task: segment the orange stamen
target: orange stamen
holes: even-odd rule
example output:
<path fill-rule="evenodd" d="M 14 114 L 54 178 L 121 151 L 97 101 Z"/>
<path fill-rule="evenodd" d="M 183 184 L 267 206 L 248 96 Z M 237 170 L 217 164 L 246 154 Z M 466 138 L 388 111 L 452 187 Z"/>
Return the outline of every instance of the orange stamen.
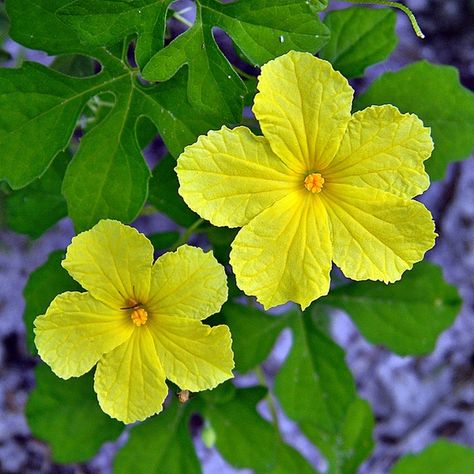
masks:
<path fill-rule="evenodd" d="M 323 185 L 325 181 L 321 174 L 319 173 L 312 173 L 308 175 L 307 175 L 304 181 L 304 185 L 307 190 L 313 193 L 318 193 L 322 191 Z"/>

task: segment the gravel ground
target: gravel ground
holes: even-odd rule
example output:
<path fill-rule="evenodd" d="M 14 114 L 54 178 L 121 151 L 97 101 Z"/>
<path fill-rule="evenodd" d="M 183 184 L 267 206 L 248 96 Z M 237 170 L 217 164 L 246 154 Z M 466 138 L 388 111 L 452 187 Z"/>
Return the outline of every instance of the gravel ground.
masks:
<path fill-rule="evenodd" d="M 342 313 L 335 314 L 332 328 L 335 339 L 346 349 L 348 362 L 356 378 L 360 394 L 372 403 L 377 420 L 376 435 L 377 444 L 373 456 L 359 469 L 361 474 L 384 474 L 400 455 L 419 450 L 441 436 L 474 447 L 474 270 L 474 158 L 451 166 L 445 181 L 434 184 L 423 198 L 435 216 L 440 236 L 434 250 L 430 252 L 429 258 L 443 266 L 447 280 L 457 286 L 464 299 L 464 306 L 453 327 L 442 335 L 434 352 L 425 358 L 398 357 L 383 349 L 366 343 L 348 318 Z M 31 437 L 23 412 L 27 396 L 34 383 L 32 370 L 34 362 L 26 352 L 22 314 L 24 307 L 22 291 L 30 272 L 43 263 L 51 251 L 66 247 L 73 233 L 70 223 L 65 219 L 35 242 L 6 230 L 0 230 L 0 473 L 111 473 L 110 462 L 116 447 L 110 443 L 87 465 L 56 466 L 51 463 L 47 446 Z M 405 20 L 400 17 L 399 26 L 402 37 L 400 45 L 389 62 L 371 69 L 369 78 L 422 57 L 436 62 L 453 64 L 460 68 L 462 82 L 474 90 L 474 29 L 468 28 L 472 19 L 467 13 L 469 0 L 413 0 L 409 3 L 418 13 L 418 18 L 428 38 L 424 43 L 417 41 Z M 281 415 L 280 420 L 284 436 L 321 470 L 325 464 L 313 446 L 299 434 L 294 424 Z M 195 442 L 206 474 L 245 472 L 232 469 L 216 452 L 205 447 L 199 439 Z M 265 366 L 269 380 L 281 364 L 291 344 L 291 335 L 284 331 Z M 147 232 L 170 229 L 172 224 L 165 220 L 145 219 L 140 222 L 141 229 Z M 250 376 L 239 380 L 240 385 L 254 382 Z"/>

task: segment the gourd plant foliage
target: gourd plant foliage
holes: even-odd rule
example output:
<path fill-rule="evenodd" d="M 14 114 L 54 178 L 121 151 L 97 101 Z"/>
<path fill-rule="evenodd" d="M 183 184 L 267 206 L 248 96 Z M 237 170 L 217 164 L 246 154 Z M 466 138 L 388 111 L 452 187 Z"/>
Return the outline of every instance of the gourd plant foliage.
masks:
<path fill-rule="evenodd" d="M 322 14 L 327 0 L 239 0 L 225 4 L 215 0 L 197 0 L 195 21 L 183 34 L 173 34 L 177 16 L 171 0 L 130 0 L 124 1 L 6 0 L 11 38 L 25 47 L 44 51 L 55 57 L 50 67 L 26 61 L 17 67 L 0 69 L 0 176 L 8 226 L 35 239 L 65 215 L 71 218 L 77 232 L 90 228 L 102 218 L 113 218 L 129 224 L 143 212 L 160 211 L 189 231 L 150 235 L 157 251 L 165 250 L 195 233 L 203 234 L 221 263 L 228 264 L 229 246 L 236 232 L 201 223 L 178 196 L 174 162 L 184 147 L 209 130 L 242 123 L 244 107 L 255 92 L 257 67 L 289 50 L 316 52 L 349 78 L 363 76 L 366 68 L 387 58 L 397 45 L 394 11 L 357 7 Z M 260 368 L 284 328 L 292 332 L 292 347 L 271 387 L 237 388 L 229 381 L 217 389 L 194 396 L 184 406 L 173 400 L 162 414 L 131 428 L 129 439 L 113 461 L 116 472 L 163 472 L 201 472 L 189 428 L 190 417 L 198 413 L 205 422 L 204 437 L 233 466 L 261 472 L 316 472 L 313 464 L 280 437 L 276 411 L 270 423 L 256 408 L 263 400 L 272 408 L 275 400 L 328 461 L 330 473 L 353 473 L 373 448 L 373 416 L 369 404 L 359 397 L 342 352 L 319 320 L 329 307 L 345 310 L 366 339 L 402 355 L 420 355 L 432 352 L 439 334 L 452 324 L 461 304 L 457 291 L 443 280 L 441 269 L 431 263 L 420 263 L 399 282 L 388 286 L 377 283 L 349 283 L 338 287 L 301 314 L 293 308 L 277 317 L 242 303 L 242 293 L 231 283 L 230 299 L 217 317 L 231 328 L 237 373 L 258 372 L 262 386 L 266 383 Z M 381 76 L 354 102 L 357 110 L 372 104 L 392 103 L 403 112 L 415 112 L 432 130 L 436 150 L 426 166 L 432 180 L 443 178 L 448 162 L 465 158 L 474 150 L 474 95 L 461 86 L 456 69 L 421 61 Z M 28 401 L 27 416 L 33 434 L 49 443 L 56 462 L 84 461 L 94 455 L 104 441 L 116 439 L 124 427 L 98 410 L 90 375 L 71 381 L 58 380 L 43 364 L 36 369 L 37 384 Z M 32 273 L 24 292 L 28 347 L 34 353 L 32 322 L 59 292 L 77 289 L 77 285 L 61 267 L 62 251 L 52 253 L 45 264 Z M 151 172 L 141 150 L 158 134 L 170 152 Z"/>

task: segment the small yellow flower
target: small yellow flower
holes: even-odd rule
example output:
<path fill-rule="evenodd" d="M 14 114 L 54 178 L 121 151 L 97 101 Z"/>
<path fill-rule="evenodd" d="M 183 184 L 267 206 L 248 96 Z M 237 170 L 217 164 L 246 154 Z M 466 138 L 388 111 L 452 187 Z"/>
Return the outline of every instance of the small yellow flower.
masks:
<path fill-rule="evenodd" d="M 229 328 L 224 325 L 209 327 L 200 321 L 219 310 L 227 297 L 226 275 L 223 268 L 210 253 L 205 253 L 200 249 L 184 245 L 175 252 L 162 255 L 153 265 L 153 247 L 148 239 L 133 228 L 112 220 L 103 220 L 90 230 L 73 238 L 62 266 L 88 291 L 84 292 L 67 292 L 56 296 L 44 315 L 35 319 L 35 340 L 40 356 L 58 376 L 65 379 L 82 375 L 96 365 L 94 388 L 103 411 L 126 423 L 142 420 L 160 411 L 168 391 L 165 378 L 171 380 L 183 390 L 198 391 L 209 389 L 232 377 L 233 357 Z"/>
<path fill-rule="evenodd" d="M 255 136 L 245 127 L 212 131 L 185 150 L 178 160 L 177 171 L 180 183 L 180 192 L 189 207 L 217 226 L 242 227 L 232 245 L 231 262 L 240 288 L 249 295 L 254 295 L 267 308 L 292 300 L 304 307 L 329 291 L 329 274 L 333 260 L 348 277 L 357 280 L 395 281 L 434 245 L 435 235 L 431 214 L 422 204 L 411 199 L 427 189 L 430 183 L 422 162 L 431 155 L 433 145 L 429 131 L 415 115 L 401 113 L 391 105 L 373 106 L 351 115 L 353 92 L 346 79 L 327 62 L 306 53 L 291 52 L 268 63 L 262 68 L 253 109 L 264 136 Z"/>

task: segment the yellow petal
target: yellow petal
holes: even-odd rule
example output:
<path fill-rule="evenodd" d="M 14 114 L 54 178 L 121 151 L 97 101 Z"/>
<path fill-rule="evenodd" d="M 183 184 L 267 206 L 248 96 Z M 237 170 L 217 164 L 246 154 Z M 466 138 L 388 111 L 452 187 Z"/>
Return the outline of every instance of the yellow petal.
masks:
<path fill-rule="evenodd" d="M 212 388 L 228 379 L 233 377 L 232 370 L 234 366 L 233 355 L 231 347 L 231 335 L 228 327 L 224 325 L 210 327 L 196 320 L 166 316 L 151 319 L 149 327 L 154 337 L 156 348 L 168 379 L 172 381 L 184 390 L 199 391 Z"/>
<path fill-rule="evenodd" d="M 205 136 L 201 136 L 196 143 L 186 148 L 179 158 L 176 169 L 180 184 L 179 192 L 190 208 L 217 226 L 239 227 L 250 221 L 253 217 L 295 188 L 300 179 L 291 172 L 272 151 L 265 138 L 255 136 L 246 127 L 238 127 L 232 130 L 225 127 L 218 131 L 211 131 Z"/>
<path fill-rule="evenodd" d="M 237 279 L 237 284 L 247 295 L 255 295 L 260 303 L 267 309 L 291 301 L 298 303 L 305 309 L 313 300 L 328 293 L 332 253 L 327 215 L 318 194 L 313 194 L 303 189 L 288 196 L 261 213 L 240 231 L 233 242 L 230 261 Z"/>
<path fill-rule="evenodd" d="M 72 277 L 76 280 L 96 298 L 113 307 L 119 308 L 127 306 L 131 298 L 138 302 L 142 302 L 146 300 L 149 290 L 151 270 L 153 261 L 153 247 L 149 240 L 135 229 L 113 220 L 102 220 L 90 230 L 82 233 L 73 238 L 71 243 L 68 247 L 66 257 L 62 264 Z"/>
<path fill-rule="evenodd" d="M 129 340 L 101 358 L 96 368 L 94 388 L 98 396 L 99 403 L 103 411 L 111 416 L 125 423 L 130 423 L 143 420 L 152 415 L 160 412 L 168 391 L 165 381 L 165 374 L 157 354 L 152 336 L 146 325 L 135 329 Z"/>
<path fill-rule="evenodd" d="M 433 149 L 433 144 L 430 134 L 430 129 L 423 126 L 421 121 L 416 115 L 408 114 L 401 114 L 398 109 L 390 105 L 370 107 L 353 115 L 349 123 L 340 148 L 333 161 L 323 173 L 327 182 L 345 183 L 357 186 L 377 188 L 402 197 L 410 198 L 420 194 L 429 187 L 429 178 L 425 171 L 423 162 L 430 156 Z"/>
<path fill-rule="evenodd" d="M 176 252 L 163 254 L 155 263 L 152 270 L 152 279 L 149 299 L 146 303 L 146 307 L 152 318 L 158 315 L 176 316 L 190 318 L 203 319 L 219 311 L 222 305 L 227 299 L 227 280 L 223 266 L 218 263 L 211 252 L 204 253 L 200 248 L 183 245 Z"/>
<path fill-rule="evenodd" d="M 114 309 L 95 299 L 88 293 L 66 292 L 57 296 L 52 302 L 44 315 L 35 318 L 35 342 L 40 356 L 51 368 L 55 374 L 62 378 L 68 378 L 82 375 L 90 370 L 97 362 L 102 355 L 112 350 L 130 337 L 134 327 L 127 312 Z"/>
<path fill-rule="evenodd" d="M 324 169 L 333 158 L 339 146 L 350 116 L 353 92 L 346 79 L 339 73 L 334 70 L 329 62 L 317 58 L 308 53 L 304 53 L 292 51 L 263 65 L 258 85 L 259 92 L 256 96 L 253 110 L 259 122 L 264 135 L 268 140 L 274 152 L 291 168 L 300 173 L 307 173 Z"/>
<path fill-rule="evenodd" d="M 385 282 L 392 282 L 399 279 L 404 271 L 412 268 L 413 264 L 421 260 L 427 250 L 433 247 L 435 238 L 434 225 L 430 212 L 419 202 L 398 197 L 382 191 L 340 184 L 329 184 L 321 194 L 326 203 L 332 229 L 334 252 L 334 262 L 339 266 L 346 276 L 355 280 L 381 280 Z"/>

